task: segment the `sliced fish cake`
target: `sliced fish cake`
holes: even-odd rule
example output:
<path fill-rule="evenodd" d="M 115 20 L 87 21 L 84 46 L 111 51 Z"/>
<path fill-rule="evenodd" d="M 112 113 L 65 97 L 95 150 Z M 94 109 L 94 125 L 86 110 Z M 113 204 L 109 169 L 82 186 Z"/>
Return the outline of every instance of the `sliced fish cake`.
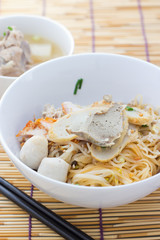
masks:
<path fill-rule="evenodd" d="M 62 105 L 62 109 L 64 114 L 68 114 L 82 109 L 83 107 L 80 106 L 72 103 L 73 102 L 64 102 L 60 105 Z"/>
<path fill-rule="evenodd" d="M 137 125 L 145 125 L 151 123 L 153 119 L 151 115 L 151 114 L 146 111 L 136 107 L 128 107 L 127 105 L 126 110 L 126 114 L 128 118 L 129 123 Z"/>

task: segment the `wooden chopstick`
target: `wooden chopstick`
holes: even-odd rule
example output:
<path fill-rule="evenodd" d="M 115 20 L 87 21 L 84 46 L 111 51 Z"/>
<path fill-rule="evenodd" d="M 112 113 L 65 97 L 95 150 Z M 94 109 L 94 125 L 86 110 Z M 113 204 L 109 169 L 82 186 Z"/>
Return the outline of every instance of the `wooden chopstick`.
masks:
<path fill-rule="evenodd" d="M 63 237 L 68 240 L 93 240 L 93 238 L 92 238 L 79 229 L 74 226 L 43 205 L 32 198 L 5 180 L 1 177 L 0 178 L 0 193 L 1 193 L 19 206 L 26 211 L 31 215 L 49 227 Z"/>

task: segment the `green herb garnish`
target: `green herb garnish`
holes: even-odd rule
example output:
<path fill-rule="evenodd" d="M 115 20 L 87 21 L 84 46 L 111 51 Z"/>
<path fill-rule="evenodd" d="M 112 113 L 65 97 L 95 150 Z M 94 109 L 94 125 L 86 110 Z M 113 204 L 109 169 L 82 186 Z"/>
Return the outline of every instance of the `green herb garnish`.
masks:
<path fill-rule="evenodd" d="M 9 26 L 8 27 L 8 28 L 11 32 L 13 29 L 13 28 Z"/>
<path fill-rule="evenodd" d="M 129 111 L 133 111 L 134 109 L 132 107 L 126 106 L 126 110 Z"/>
<path fill-rule="evenodd" d="M 109 177 L 105 177 L 105 180 L 108 181 L 109 181 Z"/>
<path fill-rule="evenodd" d="M 35 41 L 39 41 L 40 39 L 40 37 L 36 35 L 32 36 L 32 39 Z"/>
<path fill-rule="evenodd" d="M 6 36 L 6 32 L 4 32 L 3 35 Z"/>
<path fill-rule="evenodd" d="M 141 125 L 141 127 L 148 127 L 148 125 L 144 124 L 146 125 Z"/>
<path fill-rule="evenodd" d="M 76 170 L 79 169 L 79 166 L 77 161 L 75 160 L 71 163 L 71 167 Z"/>
<path fill-rule="evenodd" d="M 75 96 L 77 94 L 77 90 L 80 89 L 81 89 L 83 81 L 83 79 L 79 79 L 78 81 L 77 79 L 77 82 L 75 86 L 74 93 Z"/>
<path fill-rule="evenodd" d="M 73 169 L 77 170 L 78 168 L 79 170 L 79 166 L 77 164 Z"/>

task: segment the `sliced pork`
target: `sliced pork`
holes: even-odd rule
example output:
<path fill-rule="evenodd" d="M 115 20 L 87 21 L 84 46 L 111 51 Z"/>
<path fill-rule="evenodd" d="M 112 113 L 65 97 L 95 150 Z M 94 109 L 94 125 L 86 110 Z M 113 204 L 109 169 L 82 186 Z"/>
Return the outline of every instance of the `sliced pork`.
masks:
<path fill-rule="evenodd" d="M 23 33 L 15 28 L 16 27 L 10 27 L 6 32 L 4 37 L 0 42 L 0 75 L 7 76 L 11 76 L 15 77 L 19 76 L 31 67 L 31 54 L 30 47 L 27 41 L 25 41 Z"/>

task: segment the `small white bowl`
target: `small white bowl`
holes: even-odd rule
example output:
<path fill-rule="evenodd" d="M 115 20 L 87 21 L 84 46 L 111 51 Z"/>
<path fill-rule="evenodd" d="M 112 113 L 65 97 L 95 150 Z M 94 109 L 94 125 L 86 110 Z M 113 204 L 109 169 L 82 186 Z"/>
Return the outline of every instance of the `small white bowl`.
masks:
<path fill-rule="evenodd" d="M 16 77 L 10 77 L 4 76 L 0 76 L 0 99 L 4 93 L 9 86 L 16 80 Z"/>
<path fill-rule="evenodd" d="M 38 36 L 43 37 L 51 41 L 52 41 L 59 46 L 62 51 L 64 56 L 70 55 L 73 53 L 74 47 L 74 41 L 72 36 L 70 32 L 64 26 L 57 22 L 45 17 L 30 15 L 12 15 L 10 16 L 0 17 L 0 36 L 3 36 L 3 34 L 9 26 L 14 26 L 24 34 L 34 35 Z M 16 79 L 16 77 L 0 76 L 0 98 L 9 85 Z"/>
<path fill-rule="evenodd" d="M 39 174 L 28 167 L 19 160 L 19 155 L 20 147 L 16 137 L 19 130 L 23 128 L 28 121 L 33 119 L 33 116 L 40 117 L 43 106 L 47 103 L 53 104 L 58 108 L 63 101 L 71 101 L 76 104 L 85 105 L 101 99 L 106 94 L 111 94 L 115 101 L 127 102 L 135 98 L 136 94 L 142 94 L 145 103 L 149 103 L 156 107 L 160 105 L 160 96 L 159 92 L 160 86 L 160 68 L 141 60 L 125 56 L 106 54 L 98 54 L 83 54 L 64 57 L 46 62 L 30 70 L 18 78 L 7 90 L 0 102 L 0 139 L 3 146 L 8 155 L 19 171 L 34 185 L 43 191 L 55 198 L 71 204 L 89 208 L 110 207 L 118 206 L 132 202 L 145 196 L 160 187 L 160 173 L 145 180 L 121 186 L 107 187 L 89 187 L 73 185 L 53 180 Z M 74 88 L 77 81 L 80 77 L 84 79 L 82 89 L 77 91 L 77 95 L 73 95 Z"/>

